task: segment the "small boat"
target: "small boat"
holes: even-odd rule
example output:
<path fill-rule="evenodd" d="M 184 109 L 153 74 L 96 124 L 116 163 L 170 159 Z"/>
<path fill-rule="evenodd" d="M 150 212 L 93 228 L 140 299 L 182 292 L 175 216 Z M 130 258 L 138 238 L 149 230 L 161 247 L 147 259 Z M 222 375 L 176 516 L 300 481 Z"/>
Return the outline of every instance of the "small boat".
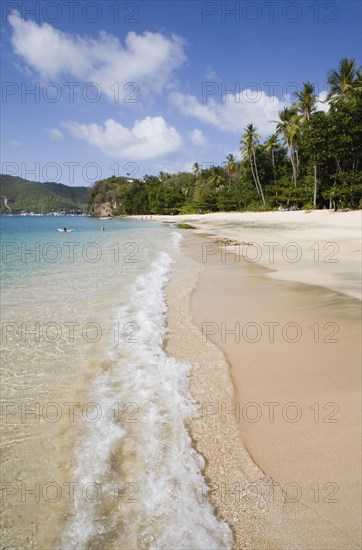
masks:
<path fill-rule="evenodd" d="M 70 232 L 74 231 L 73 229 L 63 228 L 58 228 L 58 231 L 61 232 Z"/>
<path fill-rule="evenodd" d="M 111 220 L 112 218 L 113 217 L 109 214 L 108 216 L 102 216 L 98 219 L 105 220 Z"/>

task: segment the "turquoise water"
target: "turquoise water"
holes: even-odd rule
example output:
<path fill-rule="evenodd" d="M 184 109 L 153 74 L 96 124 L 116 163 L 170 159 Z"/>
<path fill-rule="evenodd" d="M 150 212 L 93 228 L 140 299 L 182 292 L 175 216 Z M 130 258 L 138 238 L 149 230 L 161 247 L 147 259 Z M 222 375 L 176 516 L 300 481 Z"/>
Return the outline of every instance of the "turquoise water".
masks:
<path fill-rule="evenodd" d="M 199 502 L 196 496 L 204 481 L 201 472 L 204 460 L 193 449 L 183 420 L 196 413 L 188 389 L 187 377 L 191 366 L 179 362 L 162 351 L 166 334 L 164 289 L 173 268 L 183 258 L 179 246 L 182 236 L 170 226 L 124 219 L 101 220 L 77 217 L 4 217 L 0 219 L 2 234 L 2 402 L 2 480 L 4 484 L 2 522 L 4 545 L 8 548 L 108 549 L 129 548 L 179 548 L 186 544 L 191 548 L 230 548 L 232 536 L 227 525 L 217 519 L 209 502 Z M 56 230 L 63 226 L 74 230 L 65 234 Z"/>
<path fill-rule="evenodd" d="M 82 217 L 53 217 L 7 216 L 0 218 L 0 227 L 2 235 L 2 267 L 3 285 L 13 284 L 21 278 L 45 273 L 49 276 L 60 269 L 64 269 L 72 271 L 79 269 L 82 263 L 90 268 L 96 264 L 104 264 L 113 259 L 114 271 L 123 264 L 132 265 L 144 263 L 145 257 L 141 256 L 154 248 L 141 246 L 151 241 L 155 232 L 160 233 L 160 227 L 149 224 L 145 233 L 145 223 L 131 220 L 117 219 L 106 221 L 98 219 Z M 56 229 L 66 227 L 72 232 L 62 233 Z M 139 240 L 132 247 L 130 243 L 135 234 Z M 161 233 L 166 235 L 167 229 L 162 227 Z M 105 227 L 105 231 L 101 231 L 101 227 Z"/>

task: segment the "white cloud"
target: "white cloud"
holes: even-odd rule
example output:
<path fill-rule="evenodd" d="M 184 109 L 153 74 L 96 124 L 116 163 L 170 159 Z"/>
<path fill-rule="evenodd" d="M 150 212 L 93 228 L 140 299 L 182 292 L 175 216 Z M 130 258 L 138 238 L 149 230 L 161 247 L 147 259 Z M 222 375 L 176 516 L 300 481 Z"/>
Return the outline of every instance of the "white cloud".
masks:
<path fill-rule="evenodd" d="M 328 112 L 330 107 L 330 103 L 328 102 L 324 103 L 325 100 L 328 94 L 329 93 L 325 90 L 324 90 L 319 93 L 318 98 L 316 105 L 317 110 L 319 111 Z"/>
<path fill-rule="evenodd" d="M 173 162 L 168 162 L 157 164 L 155 164 L 155 168 L 159 171 L 169 173 L 188 172 L 192 172 L 192 168 L 195 161 L 175 161 Z"/>
<path fill-rule="evenodd" d="M 215 126 L 220 129 L 225 131 L 229 131 L 240 135 L 247 124 L 252 123 L 257 127 L 258 131 L 261 135 L 266 135 L 273 132 L 275 125 L 271 121 L 278 119 L 278 112 L 288 104 L 274 96 L 268 96 L 264 91 L 243 90 L 242 92 L 234 94 L 226 94 L 221 100 L 221 102 L 216 102 L 213 98 L 209 98 L 207 102 L 201 103 L 195 96 L 176 92 L 170 93 L 170 99 L 172 104 L 177 107 L 182 114 L 192 117 L 202 122 Z"/>
<path fill-rule="evenodd" d="M 55 128 L 52 128 L 47 131 L 49 138 L 53 140 L 58 140 L 62 139 L 63 135 L 61 131 L 60 130 Z"/>
<path fill-rule="evenodd" d="M 206 145 L 207 141 L 201 130 L 197 129 L 193 129 L 190 133 L 189 131 L 189 136 L 193 144 L 197 146 L 202 146 Z"/>
<path fill-rule="evenodd" d="M 55 80 L 62 75 L 69 75 L 86 82 L 96 82 L 105 94 L 114 99 L 114 92 L 108 88 L 118 81 L 122 91 L 124 83 L 133 82 L 138 85 L 142 94 L 152 91 L 160 92 L 169 82 L 175 69 L 181 65 L 186 59 L 183 49 L 183 40 L 174 34 L 169 38 L 159 33 L 145 32 L 141 35 L 131 31 L 126 36 L 124 46 L 118 38 L 104 31 L 100 32 L 97 38 L 65 33 L 46 23 L 41 25 L 31 20 L 22 20 L 18 12 L 13 12 L 8 18 L 13 31 L 12 42 L 15 52 L 44 78 Z"/>
<path fill-rule="evenodd" d="M 184 94 L 177 92 L 172 92 L 170 95 L 170 99 L 172 104 L 177 107 L 182 114 L 198 119 L 202 122 L 218 126 L 218 117 L 215 111 L 216 104 L 214 100 L 210 100 L 209 104 L 201 104 L 194 95 Z"/>
<path fill-rule="evenodd" d="M 73 121 L 62 124 L 71 132 L 73 136 L 84 141 L 97 148 L 107 156 L 118 159 L 135 160 L 141 160 L 154 159 L 171 156 L 183 150 L 183 141 L 181 136 L 174 127 L 167 124 L 163 117 L 147 117 L 142 120 L 136 120 L 131 130 L 111 118 L 105 121 L 104 126 L 95 123 L 87 124 L 81 124 Z"/>

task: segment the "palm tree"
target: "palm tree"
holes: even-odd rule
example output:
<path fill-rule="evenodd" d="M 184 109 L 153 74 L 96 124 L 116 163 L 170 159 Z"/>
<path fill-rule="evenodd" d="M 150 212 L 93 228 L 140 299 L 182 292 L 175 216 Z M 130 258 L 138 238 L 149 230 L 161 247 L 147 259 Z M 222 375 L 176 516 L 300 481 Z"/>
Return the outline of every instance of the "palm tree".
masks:
<path fill-rule="evenodd" d="M 315 86 L 309 82 L 303 82 L 303 88 L 298 92 L 294 92 L 294 95 L 298 100 L 296 104 L 297 111 L 301 114 L 302 120 L 304 122 L 309 122 L 311 116 L 316 110 L 316 104 L 317 98 L 315 92 Z"/>
<path fill-rule="evenodd" d="M 293 174 L 292 178 L 295 186 L 297 185 L 297 181 L 299 162 L 297 146 L 297 142 L 300 129 L 300 117 L 296 105 L 291 105 L 293 106 L 283 108 L 279 113 L 280 120 L 273 122 L 277 122 L 276 131 L 277 135 L 282 135 L 284 141 L 287 146 L 291 161 Z"/>
<path fill-rule="evenodd" d="M 220 173 L 220 168 L 215 166 L 211 166 L 210 173 L 207 179 L 208 183 L 209 181 L 215 189 L 220 186 L 223 182 L 223 179 L 221 174 Z"/>
<path fill-rule="evenodd" d="M 328 74 L 328 83 L 330 87 L 330 90 L 325 101 L 344 101 L 352 97 L 356 91 L 361 91 L 361 86 L 362 82 L 361 77 L 361 68 L 357 69 L 355 59 L 344 58 L 340 61 L 338 70 L 330 70 Z"/>
<path fill-rule="evenodd" d="M 241 139 L 240 143 L 242 146 L 240 149 L 242 154 L 248 157 L 255 185 L 258 193 L 261 197 L 265 207 L 265 200 L 263 190 L 259 179 L 256 158 L 255 150 L 260 136 L 256 132 L 257 128 L 250 124 L 244 129 L 244 133 Z"/>
<path fill-rule="evenodd" d="M 305 82 L 301 91 L 293 93 L 298 100 L 295 105 L 297 110 L 301 115 L 300 122 L 302 126 L 305 125 L 305 127 L 308 131 L 310 119 L 312 115 L 316 110 L 317 97 L 315 93 L 315 89 L 314 85 L 309 82 Z M 314 157 L 313 163 L 314 185 L 313 205 L 316 207 L 317 195 L 317 165 Z"/>
<path fill-rule="evenodd" d="M 272 162 L 274 178 L 274 182 L 276 185 L 276 174 L 275 155 L 275 151 L 277 151 L 279 147 L 278 137 L 279 136 L 275 133 L 267 137 L 264 143 L 264 146 L 265 150 L 271 153 Z"/>
<path fill-rule="evenodd" d="M 226 169 L 229 175 L 229 183 L 231 183 L 231 180 L 232 174 L 235 170 L 236 164 L 236 158 L 233 154 L 229 154 L 228 156 L 227 154 L 226 161 L 227 159 Z"/>

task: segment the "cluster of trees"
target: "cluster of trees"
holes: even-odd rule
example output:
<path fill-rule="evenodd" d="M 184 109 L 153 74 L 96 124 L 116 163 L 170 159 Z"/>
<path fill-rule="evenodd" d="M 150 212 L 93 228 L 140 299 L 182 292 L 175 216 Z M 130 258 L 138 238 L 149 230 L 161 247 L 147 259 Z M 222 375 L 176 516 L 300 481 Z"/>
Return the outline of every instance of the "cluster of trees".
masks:
<path fill-rule="evenodd" d="M 317 111 L 318 99 L 313 84 L 305 82 L 301 90 L 295 93 L 294 103 L 282 110 L 276 123 L 276 131 L 261 144 L 257 128 L 251 123 L 246 126 L 240 142 L 242 161 L 237 161 L 234 155 L 228 155 L 222 166 L 201 167 L 195 162 L 192 173 L 167 174 L 161 172 L 158 178 L 145 178 L 131 182 L 124 178 L 113 177 L 96 183 L 90 192 L 90 206 L 93 213 L 104 203 L 110 204 L 115 214 L 169 214 L 216 211 L 257 210 L 280 208 L 362 208 L 362 76 L 353 59 L 343 58 L 337 70 L 331 70 L 328 75 L 329 92 L 326 99 L 329 104 L 329 112 Z"/>

